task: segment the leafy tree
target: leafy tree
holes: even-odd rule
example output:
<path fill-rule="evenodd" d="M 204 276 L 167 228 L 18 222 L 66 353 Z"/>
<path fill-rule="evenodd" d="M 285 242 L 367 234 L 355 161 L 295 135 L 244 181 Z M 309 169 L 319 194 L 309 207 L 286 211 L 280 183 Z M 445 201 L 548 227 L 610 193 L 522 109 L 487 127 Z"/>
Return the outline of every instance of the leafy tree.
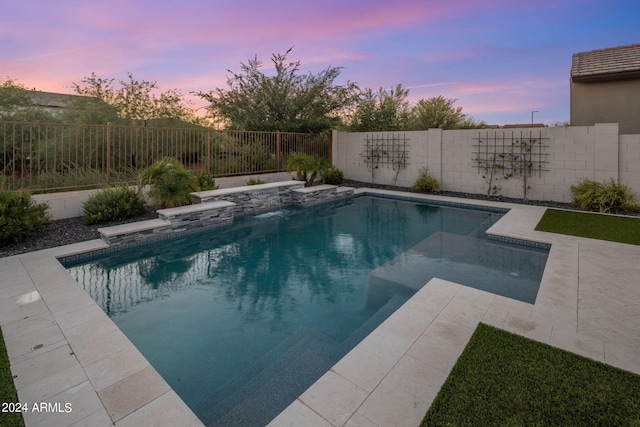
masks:
<path fill-rule="evenodd" d="M 381 88 L 376 92 L 369 88 L 362 92 L 358 102 L 348 122 L 348 129 L 352 131 L 389 131 L 406 130 L 408 126 L 410 117 L 410 107 L 407 98 L 409 90 L 399 84 L 389 91 Z"/>
<path fill-rule="evenodd" d="M 453 106 L 457 99 L 445 98 L 441 96 L 424 99 L 420 99 L 412 109 L 411 130 L 425 130 L 432 128 L 453 129 L 486 127 L 486 123 L 476 121 L 462 112 L 462 107 Z"/>
<path fill-rule="evenodd" d="M 10 78 L 0 79 L 0 120 L 7 121 L 42 122 L 50 122 L 54 121 L 53 116 L 43 108 L 34 104 L 30 91 L 16 81 Z"/>
<path fill-rule="evenodd" d="M 484 121 L 480 121 L 476 120 L 472 117 L 465 114 L 465 118 L 459 123 L 458 129 L 476 129 L 487 128 L 488 124 Z"/>
<path fill-rule="evenodd" d="M 134 78 L 132 74 L 128 72 L 128 81 L 119 81 L 119 88 L 114 85 L 114 79 L 108 79 L 100 77 L 93 73 L 88 77 L 84 78 L 80 84 L 73 82 L 72 87 L 77 94 L 85 97 L 72 101 L 71 109 L 67 110 L 67 121 L 78 121 L 84 123 L 122 123 L 147 126 L 159 122 L 167 121 L 174 125 L 184 123 L 200 124 L 200 120 L 196 117 L 192 108 L 187 104 L 179 90 L 173 89 L 155 95 L 159 88 L 157 82 L 139 81 Z"/>
<path fill-rule="evenodd" d="M 330 67 L 317 74 L 300 74 L 300 61 L 289 62 L 287 58 L 293 47 L 284 54 L 273 54 L 271 60 L 275 68 L 275 75 L 266 75 L 261 69 L 262 63 L 256 56 L 246 63 L 241 63 L 240 72 L 227 71 L 231 74 L 227 79 L 228 89 L 217 88 L 209 92 L 198 92 L 197 95 L 209 102 L 211 111 L 226 122 L 230 129 L 264 131 L 321 132 L 335 127 L 340 121 L 338 113 L 356 102 L 357 84 L 350 82 L 343 86 L 334 83 L 343 69 L 339 67 Z"/>

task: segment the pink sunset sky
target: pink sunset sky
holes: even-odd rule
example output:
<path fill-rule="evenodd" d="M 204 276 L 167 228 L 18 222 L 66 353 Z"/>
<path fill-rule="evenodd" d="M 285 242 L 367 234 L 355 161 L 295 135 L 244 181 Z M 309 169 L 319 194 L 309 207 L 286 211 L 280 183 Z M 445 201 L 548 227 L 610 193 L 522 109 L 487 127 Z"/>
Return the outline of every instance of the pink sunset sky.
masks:
<path fill-rule="evenodd" d="M 282 53 L 294 45 L 290 59 L 301 61 L 302 71 L 316 73 L 331 66 L 345 67 L 337 83 L 356 82 L 363 88 L 390 88 L 400 83 L 409 88 L 411 101 L 440 95 L 457 100 L 464 112 L 491 124 L 528 123 L 535 109 L 535 121 L 550 124 L 569 120 L 569 75 L 573 53 L 640 42 L 640 2 L 636 0 L 542 0 L 534 1 L 494 0 L 324 0 L 261 0 L 137 0 L 83 1 L 0 0 L 0 79 L 11 78 L 32 89 L 73 94 L 72 85 L 95 72 L 100 77 L 124 80 L 130 71 L 137 80 L 156 81 L 162 90 L 178 89 L 184 94 L 226 87 L 227 68 L 238 72 L 240 64 L 257 55 L 268 74 L 271 54 Z M 189 96 L 198 105 L 206 105 L 201 99 Z"/>

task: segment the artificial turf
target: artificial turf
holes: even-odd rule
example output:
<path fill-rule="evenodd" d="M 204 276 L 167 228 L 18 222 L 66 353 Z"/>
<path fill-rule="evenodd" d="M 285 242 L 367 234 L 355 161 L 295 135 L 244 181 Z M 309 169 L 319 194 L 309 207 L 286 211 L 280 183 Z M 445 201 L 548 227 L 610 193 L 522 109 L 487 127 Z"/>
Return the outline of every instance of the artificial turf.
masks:
<path fill-rule="evenodd" d="M 625 243 L 640 245 L 640 218 L 634 217 L 618 216 L 551 209 L 547 209 L 535 229 L 539 231 L 543 231 L 569 235 Z"/>
<path fill-rule="evenodd" d="M 0 426 L 7 427 L 15 427 L 19 426 L 24 427 L 24 424 L 22 416 L 19 412 L 12 411 L 11 407 L 5 407 L 5 404 L 18 402 L 16 391 L 14 385 L 7 353 L 2 333 L 0 329 L 0 405 L 3 405 L 0 409 Z"/>
<path fill-rule="evenodd" d="M 480 324 L 450 374 L 424 418 L 422 426 L 640 426 L 640 376 L 486 325 Z"/>

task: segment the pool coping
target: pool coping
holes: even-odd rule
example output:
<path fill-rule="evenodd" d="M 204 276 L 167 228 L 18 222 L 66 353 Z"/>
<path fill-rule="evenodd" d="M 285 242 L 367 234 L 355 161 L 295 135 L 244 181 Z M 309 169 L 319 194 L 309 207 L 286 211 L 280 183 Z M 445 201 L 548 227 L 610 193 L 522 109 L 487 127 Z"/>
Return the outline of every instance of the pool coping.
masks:
<path fill-rule="evenodd" d="M 478 323 L 483 322 L 640 374 L 640 341 L 635 336 L 607 338 L 592 317 L 586 329 L 579 320 L 579 261 L 581 246 L 591 251 L 640 256 L 640 247 L 539 232 L 533 230 L 546 208 L 533 206 L 372 189 L 356 189 L 356 195 L 372 195 L 510 210 L 487 231 L 492 236 L 551 245 L 549 257 L 535 304 L 527 304 L 438 279 L 432 280 L 272 421 L 271 425 L 356 425 L 418 424 Z M 30 411 L 24 414 L 26 426 L 75 425 L 153 425 L 194 426 L 203 424 L 57 260 L 61 258 L 107 248 L 107 244 L 100 240 L 84 242 L 0 259 L 0 321 L 20 402 L 27 403 Z M 31 404 L 49 402 L 48 410 L 33 413 Z M 624 274 L 637 275 L 638 267 L 634 265 Z M 58 410 L 67 403 L 71 403 L 71 411 Z"/>

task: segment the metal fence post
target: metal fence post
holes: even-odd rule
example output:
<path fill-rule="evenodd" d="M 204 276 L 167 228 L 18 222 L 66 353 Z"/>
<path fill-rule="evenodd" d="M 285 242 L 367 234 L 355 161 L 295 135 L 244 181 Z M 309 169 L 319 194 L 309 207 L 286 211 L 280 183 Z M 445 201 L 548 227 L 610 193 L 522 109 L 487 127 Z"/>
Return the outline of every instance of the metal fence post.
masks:
<path fill-rule="evenodd" d="M 334 166 L 333 165 L 332 160 L 332 141 L 333 131 L 331 130 L 329 130 L 328 135 L 328 162 L 330 167 Z"/>
<path fill-rule="evenodd" d="M 282 168 L 280 152 L 281 150 L 281 138 L 280 131 L 276 131 L 276 143 L 275 158 L 278 172 L 281 172 Z"/>
<path fill-rule="evenodd" d="M 207 169 L 207 173 L 211 174 L 212 173 L 211 166 L 211 128 L 207 128 L 207 166 L 206 164 Z"/>
<path fill-rule="evenodd" d="M 110 147 L 111 143 L 111 123 L 107 123 L 106 144 L 106 176 L 107 186 L 111 185 L 110 184 L 110 165 L 111 151 Z"/>

